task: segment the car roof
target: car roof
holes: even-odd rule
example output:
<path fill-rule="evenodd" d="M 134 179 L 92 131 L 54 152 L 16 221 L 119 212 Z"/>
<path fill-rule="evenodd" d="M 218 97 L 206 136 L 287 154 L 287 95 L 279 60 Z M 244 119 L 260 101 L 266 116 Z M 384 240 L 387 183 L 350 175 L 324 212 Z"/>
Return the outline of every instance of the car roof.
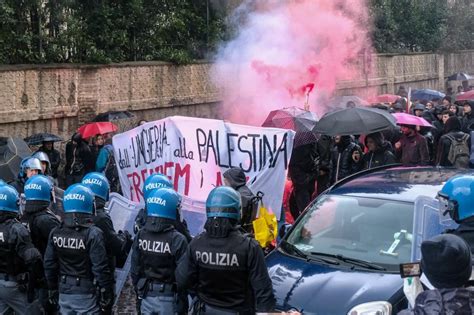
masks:
<path fill-rule="evenodd" d="M 388 168 L 382 168 L 372 171 L 361 172 L 344 180 L 334 185 L 327 193 L 333 195 L 345 195 L 393 200 L 410 202 L 414 202 L 417 197 L 421 196 L 436 197 L 444 184 L 448 179 L 456 175 L 463 174 L 473 174 L 473 170 L 436 167 L 392 167 Z"/>

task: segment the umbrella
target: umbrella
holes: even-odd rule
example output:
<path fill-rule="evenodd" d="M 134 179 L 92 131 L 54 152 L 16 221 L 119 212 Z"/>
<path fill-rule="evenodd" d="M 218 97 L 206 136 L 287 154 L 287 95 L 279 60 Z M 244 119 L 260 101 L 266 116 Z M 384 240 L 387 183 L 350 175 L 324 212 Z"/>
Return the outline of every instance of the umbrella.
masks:
<path fill-rule="evenodd" d="M 273 127 L 277 128 L 290 129 L 296 132 L 294 144 L 296 146 L 304 145 L 305 144 L 317 142 L 317 136 L 312 131 L 318 119 L 314 113 L 295 107 L 290 107 L 277 110 L 271 111 L 262 125 L 264 127 Z"/>
<path fill-rule="evenodd" d="M 389 112 L 384 110 L 373 108 L 355 107 L 357 108 L 348 108 L 325 114 L 319 121 L 313 131 L 315 132 L 332 136 L 339 135 L 354 135 L 367 134 L 384 130 L 392 127 L 396 127 L 396 120 Z"/>
<path fill-rule="evenodd" d="M 37 145 L 42 143 L 43 142 L 59 142 L 64 140 L 60 137 L 54 134 L 46 133 L 38 133 L 33 135 L 32 135 L 24 139 L 27 144 L 30 145 Z"/>
<path fill-rule="evenodd" d="M 365 106 L 369 105 L 369 103 L 361 98 L 357 96 L 337 96 L 328 101 L 328 107 L 333 108 L 347 108 L 348 106 L 351 102 L 355 104 L 355 106 Z"/>
<path fill-rule="evenodd" d="M 118 127 L 114 124 L 110 122 L 94 122 L 83 125 L 77 131 L 81 134 L 82 138 L 86 139 L 100 134 L 105 134 L 117 131 Z"/>
<path fill-rule="evenodd" d="M 136 116 L 128 111 L 109 111 L 107 112 L 98 114 L 92 121 L 93 122 L 109 122 L 115 120 L 126 119 L 133 118 Z"/>
<path fill-rule="evenodd" d="M 0 137 L 0 178 L 6 182 L 10 182 L 16 179 L 19 173 L 21 161 L 31 155 L 31 151 L 28 146 L 23 140 L 19 138 L 5 137 Z"/>
<path fill-rule="evenodd" d="M 415 90 L 411 95 L 411 99 L 414 100 L 424 100 L 431 101 L 435 99 L 441 99 L 446 96 L 445 95 L 444 93 L 438 91 L 427 89 L 422 89 L 418 90 Z"/>
<path fill-rule="evenodd" d="M 448 81 L 461 81 L 474 79 L 474 77 L 468 74 L 463 72 L 459 72 L 452 75 L 447 78 Z"/>
<path fill-rule="evenodd" d="M 404 125 L 411 125 L 423 127 L 433 127 L 429 122 L 424 119 L 424 118 L 405 113 L 393 113 L 392 115 L 396 118 L 397 124 Z"/>
<path fill-rule="evenodd" d="M 372 98 L 371 97 L 371 102 L 374 103 L 395 103 L 399 98 L 400 100 L 400 96 L 391 94 L 382 94 L 384 95 L 379 95 Z"/>
<path fill-rule="evenodd" d="M 474 90 L 472 90 L 467 92 L 466 92 L 462 94 L 458 94 L 456 97 L 456 101 L 465 101 L 474 100 Z"/>

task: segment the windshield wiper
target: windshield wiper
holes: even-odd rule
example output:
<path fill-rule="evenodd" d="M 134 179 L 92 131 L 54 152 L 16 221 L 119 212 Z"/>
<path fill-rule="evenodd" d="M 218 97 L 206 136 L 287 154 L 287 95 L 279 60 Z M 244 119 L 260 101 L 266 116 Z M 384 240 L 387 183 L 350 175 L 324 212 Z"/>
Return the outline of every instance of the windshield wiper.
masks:
<path fill-rule="evenodd" d="M 279 243 L 287 249 L 284 250 L 288 250 L 294 253 L 295 255 L 305 259 L 308 261 L 311 260 L 315 261 L 314 260 L 325 263 L 334 265 L 338 265 L 339 263 L 338 261 L 330 259 L 318 257 L 310 257 L 293 244 L 285 240 L 283 240 Z"/>
<path fill-rule="evenodd" d="M 311 252 L 310 255 L 323 256 L 330 257 L 338 259 L 338 260 L 369 269 L 385 271 L 387 269 L 386 268 L 368 261 L 363 260 L 354 258 L 347 257 L 343 255 L 337 254 L 331 254 L 320 252 Z"/>

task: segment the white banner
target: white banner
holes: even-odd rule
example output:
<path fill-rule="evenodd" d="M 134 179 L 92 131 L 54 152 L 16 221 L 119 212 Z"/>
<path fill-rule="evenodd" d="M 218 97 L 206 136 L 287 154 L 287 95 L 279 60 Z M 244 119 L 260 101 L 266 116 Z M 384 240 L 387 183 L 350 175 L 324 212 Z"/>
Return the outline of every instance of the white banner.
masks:
<path fill-rule="evenodd" d="M 174 188 L 181 194 L 200 202 L 205 201 L 210 191 L 215 187 L 223 184 L 222 174 L 231 167 L 241 167 L 248 178 L 247 185 L 256 194 L 259 190 L 264 193 L 263 203 L 279 217 L 281 209 L 283 192 L 286 178 L 286 171 L 292 152 L 294 132 L 281 129 L 257 127 L 233 124 L 217 120 L 175 116 L 147 123 L 134 129 L 114 136 L 113 146 L 124 196 L 133 201 L 143 203 L 142 187 L 147 175 L 157 172 L 168 176 L 174 184 Z"/>

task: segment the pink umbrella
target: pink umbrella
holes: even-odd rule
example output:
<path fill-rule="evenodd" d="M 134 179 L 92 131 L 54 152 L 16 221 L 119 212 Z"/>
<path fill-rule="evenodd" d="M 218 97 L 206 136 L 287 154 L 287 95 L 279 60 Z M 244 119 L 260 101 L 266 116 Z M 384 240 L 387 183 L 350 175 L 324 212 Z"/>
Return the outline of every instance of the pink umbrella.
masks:
<path fill-rule="evenodd" d="M 424 119 L 424 118 L 405 113 L 394 113 L 392 114 L 396 119 L 397 124 L 402 125 L 411 125 L 423 127 L 433 127 L 429 122 Z"/>

